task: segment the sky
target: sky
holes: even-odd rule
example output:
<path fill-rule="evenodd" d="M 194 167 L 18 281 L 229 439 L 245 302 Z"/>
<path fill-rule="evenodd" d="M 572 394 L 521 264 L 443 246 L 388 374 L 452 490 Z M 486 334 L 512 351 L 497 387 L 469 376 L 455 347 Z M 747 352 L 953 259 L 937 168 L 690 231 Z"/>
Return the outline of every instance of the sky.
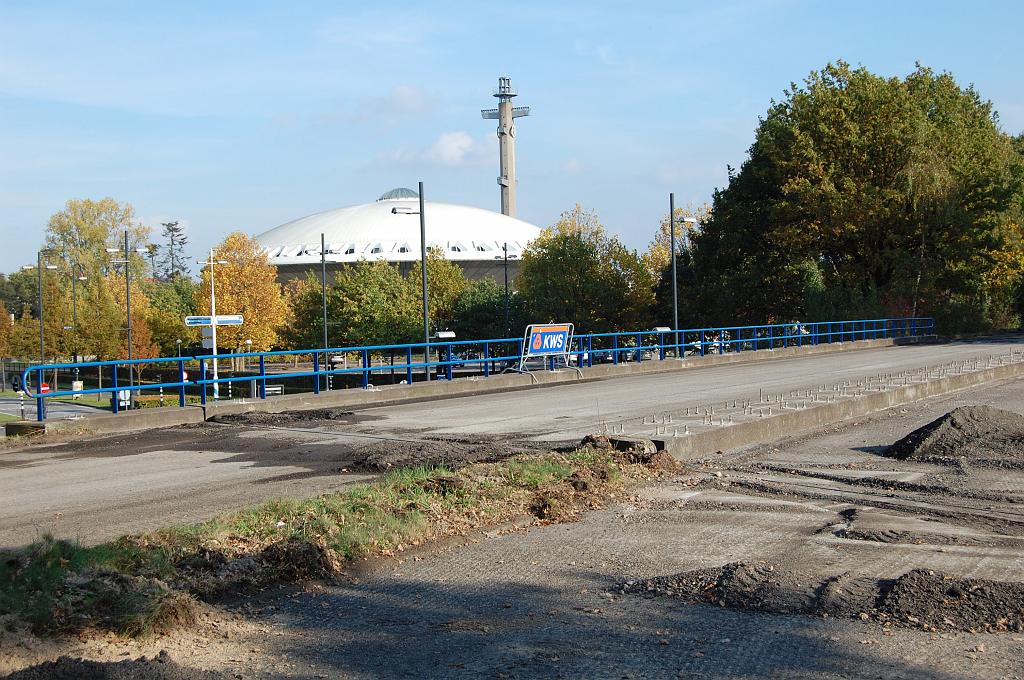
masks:
<path fill-rule="evenodd" d="M 193 260 L 235 229 L 255 234 L 315 212 L 371 201 L 391 188 L 424 182 L 426 199 L 499 210 L 496 122 L 480 119 L 480 109 L 493 107 L 498 75 L 508 75 L 532 116 L 517 120 L 518 217 L 543 227 L 577 203 L 597 212 L 603 224 L 632 248 L 647 247 L 674 191 L 677 205 L 706 203 L 744 159 L 760 117 L 792 82 L 839 59 L 887 76 L 905 76 L 919 63 L 953 75 L 993 102 L 1007 133 L 1024 132 L 1024 53 L 1019 44 L 1024 2 L 863 1 L 575 2 L 460 3 L 270 2 L 48 2 L 0 0 L 0 244 L 0 272 L 34 261 L 48 219 L 69 199 L 110 197 L 132 204 L 140 221 L 151 226 L 175 219 L 187 227 Z"/>

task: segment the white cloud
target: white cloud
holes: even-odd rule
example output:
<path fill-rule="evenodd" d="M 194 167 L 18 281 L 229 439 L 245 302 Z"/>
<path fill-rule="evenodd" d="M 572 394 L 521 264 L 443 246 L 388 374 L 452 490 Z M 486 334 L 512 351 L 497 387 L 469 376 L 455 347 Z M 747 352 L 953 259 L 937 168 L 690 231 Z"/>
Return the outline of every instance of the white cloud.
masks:
<path fill-rule="evenodd" d="M 487 142 L 464 131 L 443 132 L 433 143 L 424 148 L 400 148 L 385 156 L 383 160 L 406 165 L 438 165 L 448 167 L 478 166 L 496 161 L 496 150 L 491 148 Z"/>

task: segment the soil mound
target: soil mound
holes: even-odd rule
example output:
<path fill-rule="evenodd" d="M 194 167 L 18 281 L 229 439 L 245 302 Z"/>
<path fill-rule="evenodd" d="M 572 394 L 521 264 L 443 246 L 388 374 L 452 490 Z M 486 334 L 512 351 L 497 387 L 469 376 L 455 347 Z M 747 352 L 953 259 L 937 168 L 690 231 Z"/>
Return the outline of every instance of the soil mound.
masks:
<path fill-rule="evenodd" d="M 5 680 L 81 680 L 85 678 L 96 680 L 213 680 L 230 677 L 213 672 L 182 667 L 170 658 L 166 651 L 161 651 L 158 655 L 152 658 L 141 657 L 137 659 L 114 662 L 99 662 L 63 656 L 56 660 L 39 664 L 21 670 L 7 676 Z"/>
<path fill-rule="evenodd" d="M 256 412 L 221 415 L 214 416 L 209 420 L 220 423 L 265 426 L 284 426 L 295 423 L 343 421 L 354 422 L 354 412 L 341 409 L 324 408 L 276 413 Z"/>
<path fill-rule="evenodd" d="M 938 458 L 967 458 L 969 462 L 984 461 L 1014 465 L 1024 464 L 1024 415 L 987 406 L 967 406 L 957 408 L 932 422 L 912 432 L 888 448 L 886 455 L 900 460 Z"/>
<path fill-rule="evenodd" d="M 845 573 L 827 578 L 767 563 L 739 563 L 623 584 L 622 593 L 676 597 L 692 603 L 709 603 L 724 607 L 776 614 L 803 614 L 877 621 L 894 625 L 931 630 L 983 631 L 994 632 L 1011 631 L 1024 632 L 1024 583 L 966 579 L 927 570 L 913 570 L 893 580 L 881 580 Z"/>

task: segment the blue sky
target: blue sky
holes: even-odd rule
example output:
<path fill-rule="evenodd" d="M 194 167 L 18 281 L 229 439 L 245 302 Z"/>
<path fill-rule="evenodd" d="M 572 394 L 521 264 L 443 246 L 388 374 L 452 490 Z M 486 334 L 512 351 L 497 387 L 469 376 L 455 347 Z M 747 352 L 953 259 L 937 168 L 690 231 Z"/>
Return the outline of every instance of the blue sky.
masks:
<path fill-rule="evenodd" d="M 370 201 L 391 188 L 425 181 L 427 199 L 498 209 L 495 123 L 481 119 L 500 74 L 508 74 L 534 115 L 518 122 L 519 216 L 544 227 L 577 202 L 597 211 L 605 225 L 632 247 L 646 247 L 673 190 L 679 203 L 710 201 L 712 191 L 726 182 L 727 165 L 741 165 L 760 116 L 790 83 L 839 58 L 885 75 L 906 75 L 917 61 L 974 85 L 998 109 L 1006 132 L 1024 131 L 1024 53 L 1019 44 L 1024 5 L 1017 2 L 603 2 L 433 3 L 266 2 L 77 3 L 0 0 L 0 240 L 0 271 L 10 271 L 33 259 L 48 217 L 71 198 L 111 196 L 130 203 L 148 225 L 175 218 L 188 226 L 194 257 L 236 228 L 254 234 L 312 212 Z"/>

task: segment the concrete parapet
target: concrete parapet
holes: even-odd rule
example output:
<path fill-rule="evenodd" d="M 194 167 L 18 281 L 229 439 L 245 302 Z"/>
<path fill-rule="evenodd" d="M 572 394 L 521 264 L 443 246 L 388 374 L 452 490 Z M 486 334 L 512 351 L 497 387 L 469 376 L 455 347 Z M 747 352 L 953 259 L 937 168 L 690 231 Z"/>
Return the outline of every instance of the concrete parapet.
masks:
<path fill-rule="evenodd" d="M 718 452 L 785 438 L 792 435 L 817 429 L 899 405 L 966 389 L 988 382 L 1024 376 L 1024 363 L 1011 363 L 974 372 L 940 378 L 921 383 L 907 385 L 884 391 L 819 405 L 801 410 L 790 411 L 686 435 L 652 439 L 659 448 L 667 451 L 677 458 L 684 461 L 702 457 Z"/>
<path fill-rule="evenodd" d="M 65 432 L 78 432 L 96 434 L 109 434 L 154 429 L 203 422 L 204 418 L 202 409 L 190 406 L 184 408 L 142 409 L 126 411 L 116 415 L 113 414 L 56 420 L 49 420 L 44 423 L 33 421 L 14 421 L 5 423 L 5 436 L 21 436 L 44 433 Z"/>
<path fill-rule="evenodd" d="M 672 359 L 597 365 L 589 368 L 540 371 L 530 374 L 509 373 L 487 377 L 471 377 L 415 383 L 411 385 L 392 385 L 363 389 L 350 389 L 293 394 L 257 399 L 210 402 L 205 406 L 170 407 L 138 410 L 79 419 L 47 421 L 45 425 L 29 421 L 17 421 L 5 424 L 7 435 L 72 430 L 100 434 L 144 430 L 201 422 L 217 416 L 251 412 L 273 413 L 324 408 L 367 408 L 419 401 L 525 389 L 583 381 L 610 379 L 635 375 L 693 370 L 703 368 L 820 354 L 871 349 L 890 346 L 935 341 L 934 337 L 920 338 L 878 339 L 766 349 Z"/>

